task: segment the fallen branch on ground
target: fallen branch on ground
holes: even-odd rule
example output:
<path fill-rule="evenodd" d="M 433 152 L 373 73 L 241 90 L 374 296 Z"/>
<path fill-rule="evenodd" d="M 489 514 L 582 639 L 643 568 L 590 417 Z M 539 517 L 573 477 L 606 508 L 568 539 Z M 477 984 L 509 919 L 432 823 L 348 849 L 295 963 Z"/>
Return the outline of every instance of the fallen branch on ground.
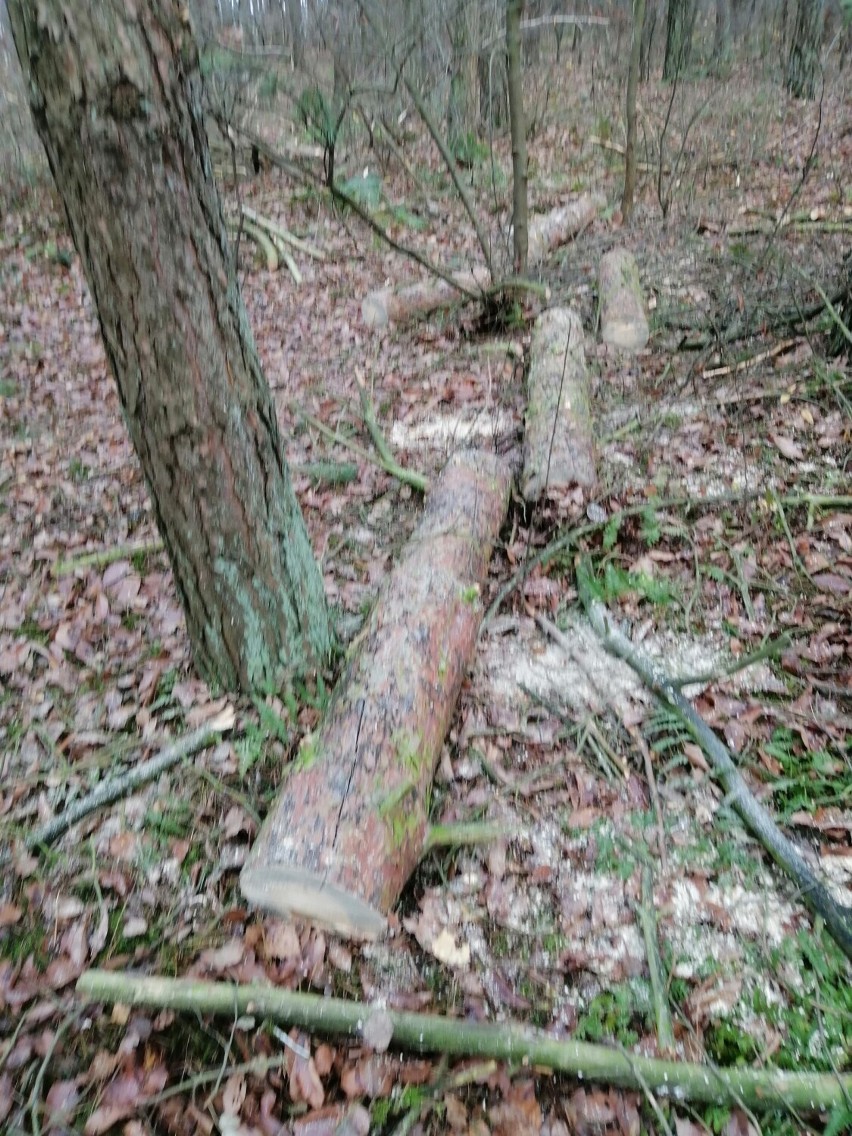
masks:
<path fill-rule="evenodd" d="M 642 893 L 638 911 L 645 945 L 656 1025 L 658 1046 L 661 1052 L 670 1053 L 674 1051 L 674 1033 L 668 1003 L 668 995 L 657 940 L 657 924 L 653 893 L 653 879 L 650 867 L 645 865 L 642 871 Z"/>
<path fill-rule="evenodd" d="M 803 901 L 810 911 L 823 919 L 829 932 L 848 958 L 852 960 L 852 909 L 840 905 L 808 866 L 795 844 L 780 831 L 770 813 L 754 796 L 739 772 L 728 750 L 658 664 L 640 652 L 615 626 L 606 607 L 592 596 L 587 571 L 581 566 L 577 572 L 578 587 L 589 621 L 608 651 L 628 664 L 662 703 L 674 711 L 687 727 L 708 758 L 726 794 L 726 800 L 776 863 L 797 884 Z"/>
<path fill-rule="evenodd" d="M 51 574 L 56 578 L 73 573 L 79 568 L 104 567 L 123 559 L 129 559 L 136 556 L 145 556 L 157 554 L 164 550 L 161 538 L 155 540 L 137 543 L 117 545 L 106 549 L 85 553 L 77 557 L 73 557 L 57 561 L 52 567 Z"/>
<path fill-rule="evenodd" d="M 645 1085 L 659 1096 L 716 1104 L 744 1104 L 754 1109 L 788 1108 L 809 1114 L 831 1110 L 852 1095 L 852 1076 L 815 1073 L 791 1073 L 773 1069 L 721 1068 L 646 1057 L 603 1045 L 553 1038 L 537 1029 L 511 1022 L 479 1023 L 420 1013 L 394 1011 L 359 1002 L 285 990 L 273 986 L 152 977 L 90 969 L 82 974 L 75 989 L 78 997 L 114 1004 L 151 1007 L 235 1017 L 247 1014 L 313 1032 L 359 1038 L 367 1032 L 371 1016 L 379 1014 L 393 1026 L 392 1044 L 417 1052 L 493 1058 L 528 1068 L 536 1066 L 611 1085 L 635 1089 Z"/>
<path fill-rule="evenodd" d="M 242 205 L 243 216 L 260 228 L 268 232 L 270 236 L 290 245 L 297 251 L 319 261 L 324 261 L 326 257 L 323 251 L 297 237 L 282 226 L 252 209 L 246 205 Z"/>
<path fill-rule="evenodd" d="M 388 466 L 380 455 L 374 455 L 365 449 L 352 439 L 346 437 L 333 430 L 318 419 L 302 411 L 293 404 L 292 409 L 304 422 L 316 430 L 331 441 L 347 448 L 367 462 L 395 477 L 402 473 L 406 475 L 405 480 L 421 492 L 427 492 L 429 488 L 429 480 L 423 475 L 411 470 L 403 470 L 393 459 Z M 416 484 L 412 483 L 412 478 L 416 479 Z"/>
<path fill-rule="evenodd" d="M 402 483 L 408 485 L 421 493 L 427 492 L 430 483 L 423 474 L 404 468 L 397 462 L 388 445 L 377 422 L 373 406 L 362 380 L 356 374 L 356 380 L 358 384 L 361 409 L 365 424 L 381 460 L 382 468 Z"/>
<path fill-rule="evenodd" d="M 124 774 L 108 778 L 91 793 L 32 831 L 24 838 L 24 845 L 29 850 L 53 843 L 73 825 L 91 813 L 126 796 L 141 785 L 151 781 L 163 772 L 216 741 L 233 726 L 234 710 L 229 707 L 212 720 L 174 743 L 149 760 L 131 768 Z"/>

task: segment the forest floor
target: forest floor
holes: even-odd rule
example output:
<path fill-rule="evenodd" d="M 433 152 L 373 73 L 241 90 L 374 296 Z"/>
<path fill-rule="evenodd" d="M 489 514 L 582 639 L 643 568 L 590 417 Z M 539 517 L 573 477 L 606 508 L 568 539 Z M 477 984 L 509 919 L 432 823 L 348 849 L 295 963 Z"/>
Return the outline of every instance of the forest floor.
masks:
<path fill-rule="evenodd" d="M 651 82 L 640 92 L 643 160 L 635 221 L 621 225 L 621 91 L 602 66 L 532 96 L 531 208 L 542 211 L 586 189 L 604 192 L 611 208 L 541 269 L 553 302 L 576 305 L 587 329 L 600 488 L 527 513 L 516 499 L 492 566 L 485 607 L 512 584 L 489 618 L 436 774 L 435 822 L 493 821 L 507 834 L 487 844 L 438 849 L 426 854 L 382 942 L 362 947 L 245 909 L 236 880 L 248 847 L 302 738 L 322 713 L 321 689 L 249 701 L 215 697 L 194 674 L 181 611 L 107 367 L 86 285 L 53 195 L 35 188 L 3 212 L 0 249 L 0 846 L 8 852 L 0 880 L 0 1125 L 8 1132 L 342 1132 L 575 1133 L 823 1131 L 826 1117 L 797 1115 L 780 1100 L 759 1118 L 743 1108 L 689 1104 L 491 1060 L 446 1060 L 294 1029 L 286 1039 L 262 1022 L 82 1004 L 73 985 L 86 967 L 247 981 L 486 1022 L 516 1021 L 638 1053 L 659 1053 L 640 911 L 654 909 L 677 1057 L 712 1064 L 842 1071 L 852 1068 L 852 969 L 730 810 L 699 748 L 621 665 L 603 655 L 577 604 L 575 557 L 589 557 L 600 595 L 641 646 L 681 678 L 704 719 L 726 740 L 751 786 L 847 905 L 852 897 L 852 370 L 830 347 L 831 320 L 795 318 L 834 287 L 852 232 L 852 75 L 830 77 L 820 104 L 795 103 L 751 68 L 683 84 L 667 121 L 671 90 Z M 523 441 L 523 361 L 536 308 L 518 306 L 502 329 L 485 328 L 474 307 L 380 333 L 362 326 L 359 303 L 370 289 L 421 274 L 325 197 L 272 171 L 241 184 L 242 199 L 323 250 L 325 260 L 299 259 L 302 282 L 260 268 L 243 240 L 241 284 L 329 599 L 342 616 L 363 617 L 422 506 L 418 495 L 313 427 L 311 417 L 368 448 L 355 380 L 364 382 L 399 461 L 431 476 L 466 438 L 516 457 Z M 470 228 L 426 139 L 413 135 L 405 147 L 419 187 L 389 158 L 379 219 L 397 239 L 460 268 L 479 263 Z M 90 815 L 51 847 L 24 850 L 25 834 L 93 789 L 232 706 L 231 734 L 149 785 Z M 648 349 L 627 358 L 595 345 L 595 279 L 601 253 L 620 243 L 635 252 L 653 323 Z M 502 138 L 465 171 L 497 239 L 505 241 L 509 144 Z M 356 462 L 357 477 L 337 486 L 310 477 L 309 462 Z M 537 615 L 558 624 L 574 646 L 567 652 L 543 636 Z M 764 660 L 730 675 L 725 668 L 770 644 Z M 346 173 L 377 160 L 364 152 L 348 155 Z M 92 552 L 108 558 L 63 570 L 63 563 Z M 640 886 L 650 865 L 653 903 Z"/>

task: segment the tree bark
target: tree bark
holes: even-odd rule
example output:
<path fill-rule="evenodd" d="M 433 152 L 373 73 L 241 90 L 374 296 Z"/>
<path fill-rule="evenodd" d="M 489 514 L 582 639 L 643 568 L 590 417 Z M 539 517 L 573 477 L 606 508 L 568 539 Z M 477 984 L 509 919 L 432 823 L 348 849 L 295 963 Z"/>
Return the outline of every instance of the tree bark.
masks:
<path fill-rule="evenodd" d="M 528 247 L 527 149 L 526 138 L 526 126 L 523 107 L 522 89 L 520 28 L 525 0 L 506 0 L 506 40 L 508 67 L 508 86 L 513 174 L 513 267 L 516 274 L 522 275 L 526 272 Z"/>
<path fill-rule="evenodd" d="M 121 0 L 11 0 L 8 6 L 16 47 L 28 79 L 32 110 L 88 281 L 131 438 L 143 469 L 182 603 L 197 666 L 208 682 L 227 689 L 261 687 L 281 681 L 284 671 L 304 674 L 328 658 L 334 641 L 321 581 L 283 455 L 274 403 L 260 365 L 237 284 L 203 124 L 197 49 L 184 5 L 177 0 L 129 4 Z"/>
<path fill-rule="evenodd" d="M 589 490 L 596 484 L 596 469 L 582 321 L 571 308 L 547 309 L 536 321 L 531 342 L 527 408 L 525 420 L 524 466 L 521 483 L 524 499 L 532 503 L 552 492 L 558 494 L 576 485 Z"/>
<path fill-rule="evenodd" d="M 817 76 L 819 69 L 819 53 L 824 13 L 822 0 L 799 0 L 787 66 L 785 84 L 788 91 L 793 97 L 811 100 L 815 97 Z"/>
<path fill-rule="evenodd" d="M 432 775 L 475 647 L 482 616 L 480 588 L 485 581 L 491 550 L 505 516 L 510 486 L 510 469 L 495 455 L 472 450 L 455 453 L 428 497 L 425 515 L 381 591 L 357 651 L 341 679 L 317 735 L 307 740 L 245 863 L 239 883 L 246 898 L 270 911 L 303 917 L 357 937 L 374 937 L 383 931 L 386 918 L 423 853 Z"/>
<path fill-rule="evenodd" d="M 633 351 L 640 350 L 646 346 L 649 338 L 649 328 L 645 313 L 640 280 L 635 260 L 631 253 L 622 248 L 613 248 L 600 260 L 598 289 L 600 312 L 600 331 L 601 341 L 619 350 Z"/>
<path fill-rule="evenodd" d="M 657 0 L 647 0 L 642 30 L 640 52 L 640 78 L 643 83 L 650 80 L 650 62 L 653 45 L 653 40 L 657 17 Z"/>
<path fill-rule="evenodd" d="M 632 33 L 626 99 L 626 134 L 625 157 L 625 175 L 622 199 L 622 216 L 625 223 L 629 222 L 633 212 L 635 191 L 636 171 L 636 106 L 640 64 L 640 53 L 645 14 L 645 0 L 633 0 Z"/>
<path fill-rule="evenodd" d="M 300 70 L 304 63 L 304 27 L 301 0 L 290 0 L 286 7 L 289 18 L 291 41 L 291 57 L 294 70 Z"/>
<path fill-rule="evenodd" d="M 450 87 L 447 116 L 447 131 L 450 148 L 455 154 L 471 135 L 477 132 L 480 105 L 478 56 L 476 50 L 476 43 L 478 36 L 478 4 L 468 0 L 460 0 L 450 23 L 450 31 L 452 51 Z"/>
<path fill-rule="evenodd" d="M 666 46 L 663 73 L 663 80 L 673 81 L 682 74 L 690 63 L 692 38 L 697 12 L 697 0 L 669 0 L 667 14 L 666 37 Z"/>

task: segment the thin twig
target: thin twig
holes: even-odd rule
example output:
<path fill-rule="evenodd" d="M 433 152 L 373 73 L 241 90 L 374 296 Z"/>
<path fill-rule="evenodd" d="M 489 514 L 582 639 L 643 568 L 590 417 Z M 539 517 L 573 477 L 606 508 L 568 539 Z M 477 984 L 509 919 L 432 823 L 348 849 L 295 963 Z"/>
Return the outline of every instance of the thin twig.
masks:
<path fill-rule="evenodd" d="M 658 1046 L 661 1053 L 668 1054 L 674 1052 L 674 1036 L 657 939 L 657 924 L 654 907 L 653 879 L 650 867 L 645 865 L 642 870 L 642 893 L 639 908 L 639 917 L 645 945 L 656 1022 Z"/>

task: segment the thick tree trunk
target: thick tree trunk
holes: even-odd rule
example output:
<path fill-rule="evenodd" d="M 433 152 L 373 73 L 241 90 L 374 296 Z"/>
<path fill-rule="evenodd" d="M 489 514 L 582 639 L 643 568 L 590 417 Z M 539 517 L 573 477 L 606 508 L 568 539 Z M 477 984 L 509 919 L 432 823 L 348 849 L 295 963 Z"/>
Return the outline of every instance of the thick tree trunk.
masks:
<path fill-rule="evenodd" d="M 626 98 L 626 122 L 625 175 L 621 207 L 624 223 L 629 221 L 633 213 L 636 176 L 636 107 L 640 65 L 640 53 L 645 14 L 645 0 L 633 0 L 631 49 L 630 54 Z"/>
<path fill-rule="evenodd" d="M 237 284 L 202 120 L 196 46 L 183 3 L 174 0 L 129 4 L 122 0 L 10 0 L 8 6 L 17 50 L 28 77 L 32 109 L 90 287 L 130 434 L 144 471 L 184 609 L 197 666 L 209 681 L 226 689 L 259 687 L 281 679 L 283 670 L 304 673 L 327 658 L 333 643 L 322 583 L 285 464 L 274 405 L 258 359 Z"/>
<path fill-rule="evenodd" d="M 692 37 L 697 13 L 697 0 L 669 0 L 667 14 L 666 37 L 666 46 L 663 73 L 664 81 L 674 81 L 688 67 L 691 56 Z"/>
<path fill-rule="evenodd" d="M 811 99 L 815 97 L 817 75 L 819 68 L 819 55 L 824 13 L 823 0 L 799 0 L 787 66 L 785 85 L 789 93 L 796 98 Z"/>
<path fill-rule="evenodd" d="M 422 855 L 433 773 L 460 689 L 475 649 L 482 613 L 480 587 L 485 582 L 491 550 L 506 513 L 511 479 L 508 467 L 493 454 L 465 450 L 453 456 L 427 499 L 425 515 L 381 591 L 358 650 L 341 679 L 317 735 L 307 741 L 241 872 L 241 888 L 247 899 L 271 911 L 304 917 L 357 937 L 374 937 L 382 932 L 388 914 Z"/>
<path fill-rule="evenodd" d="M 522 92 L 520 27 L 525 0 L 506 0 L 506 41 L 508 68 L 508 87 L 513 174 L 513 267 L 516 274 L 522 275 L 526 272 L 528 248 L 527 148 Z"/>

